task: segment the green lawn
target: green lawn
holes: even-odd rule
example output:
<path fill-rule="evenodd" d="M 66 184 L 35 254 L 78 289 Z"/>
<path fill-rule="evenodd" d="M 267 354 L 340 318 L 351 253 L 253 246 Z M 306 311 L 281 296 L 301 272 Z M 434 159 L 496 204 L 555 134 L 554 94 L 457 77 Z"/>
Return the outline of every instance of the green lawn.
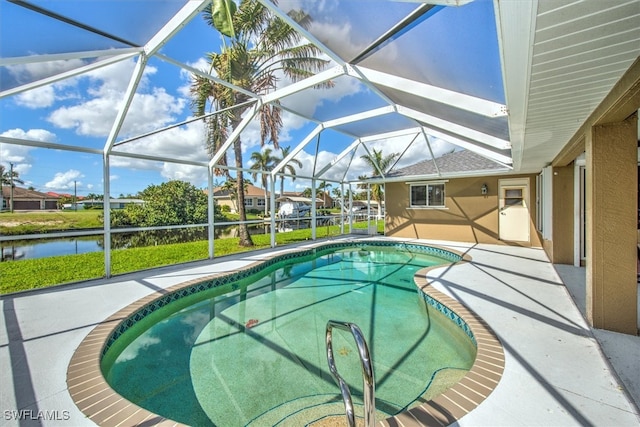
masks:
<path fill-rule="evenodd" d="M 98 217 L 102 215 L 102 210 L 82 210 L 80 211 L 31 212 L 4 212 L 0 213 L 0 234 L 9 235 L 14 235 L 38 233 L 52 231 L 94 228 L 101 228 L 104 226 Z"/>

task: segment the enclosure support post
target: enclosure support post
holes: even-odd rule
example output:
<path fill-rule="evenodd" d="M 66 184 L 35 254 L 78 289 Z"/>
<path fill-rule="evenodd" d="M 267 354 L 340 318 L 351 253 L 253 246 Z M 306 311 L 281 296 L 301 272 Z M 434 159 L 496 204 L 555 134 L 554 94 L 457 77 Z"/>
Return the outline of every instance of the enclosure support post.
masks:
<path fill-rule="evenodd" d="M 312 234 L 311 232 L 312 238 L 311 236 L 312 240 L 316 240 L 316 216 L 317 218 L 316 211 L 317 206 L 316 201 L 316 181 L 314 177 L 312 180 L 312 193 L 311 197 L 312 201 L 311 200 L 312 205 L 311 214 L 311 226 Z"/>
<path fill-rule="evenodd" d="M 371 215 L 371 186 L 368 182 L 367 187 L 367 235 L 369 235 Z"/>
<path fill-rule="evenodd" d="M 352 233 L 353 231 L 353 194 L 351 186 L 351 183 L 349 183 L 349 196 L 348 213 L 349 229 L 349 233 Z"/>
<path fill-rule="evenodd" d="M 105 152 L 103 155 L 103 186 L 104 190 L 103 201 L 103 217 L 104 239 L 104 259 L 105 277 L 107 278 L 111 277 L 111 237 L 110 214 L 110 173 L 109 154 Z"/>
<path fill-rule="evenodd" d="M 207 168 L 208 186 L 208 207 L 209 205 L 208 214 L 208 251 L 209 259 L 214 259 L 214 242 L 215 236 L 214 232 L 215 222 L 215 203 L 213 195 L 213 168 L 209 167 Z"/>
<path fill-rule="evenodd" d="M 345 183 L 341 182 L 340 207 L 341 211 L 340 216 L 340 234 L 343 235 L 344 233 L 344 217 L 345 213 L 344 202 L 344 184 Z"/>
<path fill-rule="evenodd" d="M 276 245 L 276 221 L 275 214 L 276 216 L 275 201 L 275 187 L 276 177 L 273 175 L 269 175 L 270 181 L 270 245 L 273 249 Z"/>

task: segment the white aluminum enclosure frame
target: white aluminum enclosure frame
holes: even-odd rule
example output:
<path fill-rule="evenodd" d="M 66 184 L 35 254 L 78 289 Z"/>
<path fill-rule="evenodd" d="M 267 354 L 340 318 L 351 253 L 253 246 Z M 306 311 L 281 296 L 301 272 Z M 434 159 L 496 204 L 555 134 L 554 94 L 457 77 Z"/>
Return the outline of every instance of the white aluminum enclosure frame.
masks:
<path fill-rule="evenodd" d="M 0 142 L 5 143 L 89 153 L 102 156 L 105 205 L 104 215 L 105 257 L 106 276 L 111 276 L 111 233 L 108 203 L 110 195 L 110 158 L 116 156 L 193 165 L 207 168 L 210 207 L 213 206 L 212 192 L 213 172 L 223 155 L 246 128 L 262 106 L 279 102 L 286 97 L 342 76 L 354 78 L 385 102 L 385 106 L 321 122 L 272 170 L 267 172 L 273 196 L 276 178 L 283 175 L 283 168 L 325 130 L 332 129 L 347 135 L 340 126 L 390 114 L 399 114 L 414 122 L 413 128 L 363 137 L 354 137 L 353 142 L 329 163 L 318 168 L 309 179 L 314 182 L 322 177 L 334 166 L 351 154 L 347 169 L 341 181 L 324 180 L 350 187 L 355 181 L 346 180 L 348 170 L 359 147 L 369 154 L 368 143 L 406 135 L 410 140 L 403 153 L 413 144 L 423 139 L 432 158 L 433 154 L 429 135 L 443 139 L 507 166 L 511 166 L 511 157 L 497 152 L 511 150 L 511 142 L 479 132 L 460 123 L 449 122 L 395 103 L 385 96 L 377 86 L 391 87 L 438 103 L 489 117 L 504 117 L 507 113 L 507 106 L 375 70 L 346 61 L 297 24 L 270 1 L 259 0 L 291 25 L 321 50 L 337 65 L 299 82 L 281 88 L 264 96 L 259 96 L 160 53 L 159 49 L 188 22 L 195 17 L 209 4 L 208 0 L 188 1 L 144 46 L 102 51 L 71 52 L 67 54 L 45 55 L 36 59 L 32 57 L 1 59 L 0 65 L 80 58 L 104 58 L 86 66 L 28 84 L 0 93 L 1 98 L 52 83 L 121 61 L 138 58 L 123 101 L 102 150 L 2 137 Z M 118 145 L 147 136 L 143 135 L 116 142 L 148 62 L 151 57 L 155 58 L 243 93 L 252 99 L 253 104 L 238 126 L 207 163 L 187 161 L 142 153 L 124 152 L 117 149 Z M 209 223 L 209 257 L 214 255 L 213 235 L 214 219 L 210 208 Z M 469 1 L 445 0 L 433 3 L 457 6 Z M 386 180 L 385 171 L 379 170 L 376 180 Z M 272 227 L 271 245 L 275 246 L 274 227 Z M 237 169 L 230 166 L 224 166 L 231 171 Z M 311 121 L 315 119 L 301 116 Z M 272 211 L 275 204 L 271 201 Z"/>

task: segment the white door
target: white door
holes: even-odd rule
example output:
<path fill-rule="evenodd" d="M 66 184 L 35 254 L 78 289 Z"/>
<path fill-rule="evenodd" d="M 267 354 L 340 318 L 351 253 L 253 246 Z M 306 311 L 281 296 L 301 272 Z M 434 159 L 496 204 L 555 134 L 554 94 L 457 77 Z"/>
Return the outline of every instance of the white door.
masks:
<path fill-rule="evenodd" d="M 499 181 L 499 234 L 500 240 L 513 241 L 529 242 L 530 238 L 529 190 L 529 181 L 527 177 L 523 179 L 511 179 Z"/>

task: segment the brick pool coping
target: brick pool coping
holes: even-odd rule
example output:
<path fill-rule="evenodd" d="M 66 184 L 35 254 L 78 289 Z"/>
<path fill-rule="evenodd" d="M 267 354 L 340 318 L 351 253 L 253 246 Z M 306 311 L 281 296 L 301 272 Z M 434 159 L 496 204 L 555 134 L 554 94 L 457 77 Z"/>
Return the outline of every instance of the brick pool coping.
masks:
<path fill-rule="evenodd" d="M 188 288 L 206 281 L 256 269 L 274 258 L 302 253 L 310 249 L 325 248 L 330 245 L 320 243 L 303 250 L 284 251 L 273 257 L 253 262 L 241 268 L 186 281 L 152 293 L 120 310 L 101 322 L 85 337 L 72 356 L 67 371 L 67 388 L 77 407 L 90 419 L 99 425 L 120 426 L 154 425 L 161 426 L 181 426 L 182 424 L 146 410 L 125 399 L 109 386 L 102 373 L 101 361 L 104 351 L 115 332 L 124 322 L 144 308 L 174 292 Z M 458 420 L 475 408 L 496 388 L 504 370 L 504 352 L 499 340 L 489 326 L 475 313 L 454 299 L 432 287 L 426 276 L 430 270 L 438 268 L 450 268 L 457 263 L 472 261 L 468 255 L 435 245 L 426 245 L 412 243 L 412 245 L 434 248 L 461 256 L 461 261 L 421 269 L 415 273 L 414 280 L 426 303 L 437 308 L 454 321 L 461 322 L 467 326 L 477 347 L 476 358 L 471 368 L 461 381 L 433 399 L 394 416 L 378 422 L 379 426 L 396 427 L 445 426 Z M 371 242 L 361 241 L 365 245 Z"/>

